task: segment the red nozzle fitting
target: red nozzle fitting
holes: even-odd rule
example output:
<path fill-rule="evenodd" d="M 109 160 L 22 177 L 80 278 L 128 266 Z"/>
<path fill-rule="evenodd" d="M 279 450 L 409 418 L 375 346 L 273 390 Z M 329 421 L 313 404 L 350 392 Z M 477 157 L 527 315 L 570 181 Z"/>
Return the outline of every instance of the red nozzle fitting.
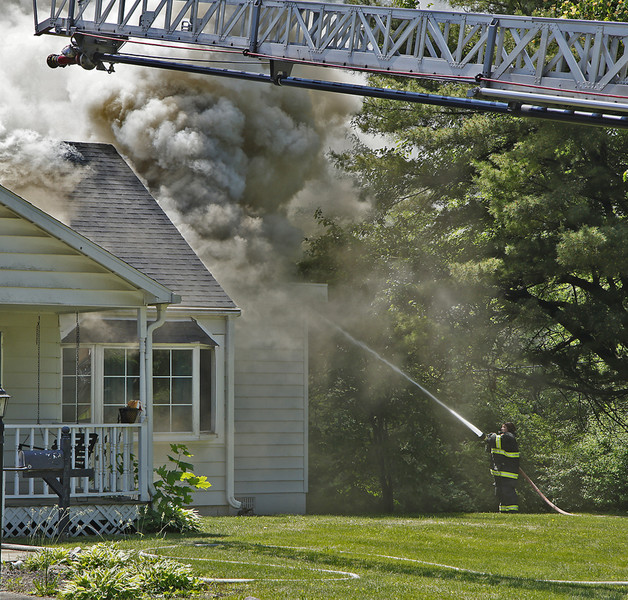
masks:
<path fill-rule="evenodd" d="M 50 68 L 64 68 L 69 65 L 77 64 L 81 65 L 84 69 L 91 70 L 96 66 L 77 46 L 69 45 L 62 49 L 61 54 L 52 54 L 47 57 L 47 63 Z"/>
<path fill-rule="evenodd" d="M 78 63 L 78 57 L 69 58 L 61 54 L 52 54 L 47 57 L 47 63 L 50 68 L 57 68 L 59 67 L 64 68 L 68 65 Z"/>

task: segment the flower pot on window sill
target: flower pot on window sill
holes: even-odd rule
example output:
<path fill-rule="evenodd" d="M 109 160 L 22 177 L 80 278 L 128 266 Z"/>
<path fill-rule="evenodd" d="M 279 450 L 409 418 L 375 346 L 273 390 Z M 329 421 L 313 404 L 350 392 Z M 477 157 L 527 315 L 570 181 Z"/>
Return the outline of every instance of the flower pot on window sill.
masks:
<path fill-rule="evenodd" d="M 125 407 L 121 407 L 119 410 L 119 423 L 125 423 L 130 424 L 135 423 L 138 417 L 139 413 L 141 409 L 137 408 Z"/>

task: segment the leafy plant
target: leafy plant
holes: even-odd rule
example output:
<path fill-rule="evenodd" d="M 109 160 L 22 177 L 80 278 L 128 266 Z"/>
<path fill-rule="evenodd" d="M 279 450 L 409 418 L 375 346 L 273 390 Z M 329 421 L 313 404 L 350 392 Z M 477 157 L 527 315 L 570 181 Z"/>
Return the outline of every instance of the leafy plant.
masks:
<path fill-rule="evenodd" d="M 134 560 L 134 554 L 130 551 L 119 550 L 115 544 L 109 544 L 101 543 L 95 545 L 88 549 L 81 551 L 74 555 L 71 565 L 72 570 L 76 571 L 80 571 L 98 568 L 102 567 L 107 568 L 114 568 L 121 565 L 127 565 Z"/>
<path fill-rule="evenodd" d="M 45 569 L 43 578 L 33 580 L 33 585 L 38 596 L 52 596 L 57 593 L 61 575 L 57 573 L 51 573 L 49 569 Z"/>
<path fill-rule="evenodd" d="M 56 564 L 67 564 L 70 558 L 71 552 L 70 550 L 63 548 L 45 548 L 35 553 L 31 554 L 25 559 L 24 564 L 25 568 L 30 571 L 34 571 L 45 570 Z"/>
<path fill-rule="evenodd" d="M 134 599 L 142 595 L 142 581 L 140 575 L 127 567 L 116 566 L 109 567 L 100 567 L 74 572 L 72 577 L 66 584 L 60 595 L 61 599 L 84 600 L 119 600 Z"/>
<path fill-rule="evenodd" d="M 169 504 L 164 504 L 159 511 L 151 507 L 147 507 L 142 513 L 140 517 L 140 530 L 147 532 L 176 532 L 180 533 L 200 531 L 201 525 L 201 518 L 199 512 L 193 509 L 187 509 Z"/>
<path fill-rule="evenodd" d="M 200 589 L 203 585 L 202 581 L 198 578 L 193 576 L 190 567 L 168 559 L 145 559 L 140 564 L 140 571 L 143 582 L 143 587 L 146 593 L 153 594 L 161 594 L 176 593 L 180 595 L 182 591 L 189 592 Z"/>
<path fill-rule="evenodd" d="M 139 475 L 139 462 L 136 456 L 132 453 L 129 454 L 130 466 L 130 470 L 133 476 L 133 480 L 136 487 L 137 486 Z M 116 464 L 115 467 L 119 476 L 123 476 L 125 472 L 124 453 L 117 453 L 115 459 Z M 112 465 L 109 469 L 113 469 Z"/>
<path fill-rule="evenodd" d="M 71 551 L 64 548 L 49 549 L 45 548 L 27 557 L 24 562 L 24 566 L 27 570 L 40 572 L 41 576 L 33 580 L 33 585 L 38 595 L 43 596 L 51 596 L 56 594 L 61 579 L 61 575 L 58 571 L 59 565 L 67 565 L 71 556 Z"/>
<path fill-rule="evenodd" d="M 200 579 L 192 575 L 190 567 L 172 560 L 144 556 L 133 550 L 120 550 L 116 544 L 106 543 L 99 543 L 87 549 L 78 548 L 71 551 L 66 549 L 45 550 L 27 559 L 26 566 L 29 570 L 44 570 L 43 580 L 34 580 L 33 585 L 38 594 L 47 596 L 59 593 L 59 598 L 77 600 L 118 600 L 175 596 L 180 597 L 201 589 L 204 584 Z M 58 593 L 58 587 L 63 574 L 65 581 L 63 589 Z"/>
<path fill-rule="evenodd" d="M 193 473 L 193 465 L 185 460 L 193 456 L 184 444 L 170 444 L 172 454 L 168 454 L 168 459 L 171 464 L 158 467 L 154 472 L 161 478 L 154 484 L 157 491 L 153 496 L 152 505 L 147 507 L 140 516 L 140 529 L 147 531 L 163 532 L 167 531 L 180 532 L 194 532 L 200 530 L 200 516 L 196 510 L 184 508 L 192 502 L 192 491 L 208 489 L 211 485 L 205 476 L 198 476 Z"/>

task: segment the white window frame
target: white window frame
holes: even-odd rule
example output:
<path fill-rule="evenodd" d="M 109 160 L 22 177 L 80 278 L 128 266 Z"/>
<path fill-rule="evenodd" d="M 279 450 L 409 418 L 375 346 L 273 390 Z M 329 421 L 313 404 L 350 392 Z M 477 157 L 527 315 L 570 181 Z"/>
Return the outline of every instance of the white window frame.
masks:
<path fill-rule="evenodd" d="M 167 349 L 176 350 L 180 349 L 192 350 L 192 431 L 170 432 L 154 431 L 154 440 L 191 440 L 209 437 L 216 437 L 219 433 L 217 429 L 218 420 L 217 409 L 219 404 L 217 363 L 219 362 L 217 348 L 200 343 L 186 344 L 153 344 L 153 350 Z M 105 349 L 138 349 L 138 345 L 131 343 L 118 343 L 96 344 L 81 344 L 82 348 L 90 348 L 92 360 L 92 390 L 91 394 L 92 410 L 92 422 L 97 423 L 104 423 L 104 357 Z M 201 350 L 210 351 L 211 358 L 210 375 L 210 401 L 211 429 L 207 431 L 200 431 L 200 364 Z M 73 344 L 64 344 L 62 348 L 72 348 Z"/>
<path fill-rule="evenodd" d="M 63 399 L 63 386 L 65 378 L 72 378 L 76 377 L 76 373 L 66 376 L 64 370 L 64 350 L 69 349 L 75 353 L 76 351 L 76 344 L 63 344 L 61 347 L 61 354 L 60 358 L 61 362 L 60 368 L 61 378 L 61 384 L 60 397 L 61 399 L 59 411 L 59 422 L 65 422 L 63 418 L 63 408 L 64 404 Z M 95 380 L 94 369 L 94 348 L 92 344 L 84 344 L 79 348 L 89 350 L 91 363 L 90 382 L 91 417 L 91 423 L 99 422 L 95 419 L 94 410 L 94 384 Z M 86 424 L 86 421 L 82 421 L 81 424 Z M 71 421 L 74 423 L 77 421 Z"/>

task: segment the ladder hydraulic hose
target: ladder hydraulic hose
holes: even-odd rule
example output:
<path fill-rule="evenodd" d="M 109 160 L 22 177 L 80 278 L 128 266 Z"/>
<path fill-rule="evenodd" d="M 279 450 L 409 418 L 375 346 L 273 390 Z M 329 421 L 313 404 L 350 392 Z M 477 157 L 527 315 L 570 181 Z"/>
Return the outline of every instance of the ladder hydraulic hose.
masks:
<path fill-rule="evenodd" d="M 489 112 L 576 124 L 593 125 L 615 128 L 628 128 L 628 116 L 578 111 L 566 108 L 536 106 L 472 98 L 462 98 L 368 86 L 279 75 L 275 77 L 266 74 L 215 68 L 163 60 L 117 54 L 95 53 L 91 60 L 100 63 L 123 64 L 194 73 L 218 77 L 242 79 L 254 82 L 273 83 L 277 85 L 360 96 L 379 98 L 482 112 Z M 49 63 L 60 60 L 53 56 L 48 58 Z"/>
<path fill-rule="evenodd" d="M 301 64 L 465 84 L 472 98 L 446 98 L 421 93 L 413 101 L 478 110 L 618 128 L 628 127 L 628 24 L 519 16 L 480 14 L 347 4 L 317 3 L 298 0 L 149 0 L 130 2 L 124 0 L 34 0 L 36 33 L 72 37 L 79 57 L 51 59 L 51 67 L 77 63 L 87 68 L 107 69 L 102 62 L 133 64 L 198 72 L 193 65 L 148 63 L 118 55 L 119 49 L 127 40 L 197 50 L 229 50 L 274 64 L 289 65 Z M 354 86 L 290 77 L 289 68 L 281 84 L 369 96 L 367 86 Z M 404 100 L 412 98 L 396 90 L 372 92 L 380 97 Z M 232 71 L 227 76 L 249 79 L 254 73 Z M 206 75 L 220 75 L 212 70 L 203 70 Z"/>

